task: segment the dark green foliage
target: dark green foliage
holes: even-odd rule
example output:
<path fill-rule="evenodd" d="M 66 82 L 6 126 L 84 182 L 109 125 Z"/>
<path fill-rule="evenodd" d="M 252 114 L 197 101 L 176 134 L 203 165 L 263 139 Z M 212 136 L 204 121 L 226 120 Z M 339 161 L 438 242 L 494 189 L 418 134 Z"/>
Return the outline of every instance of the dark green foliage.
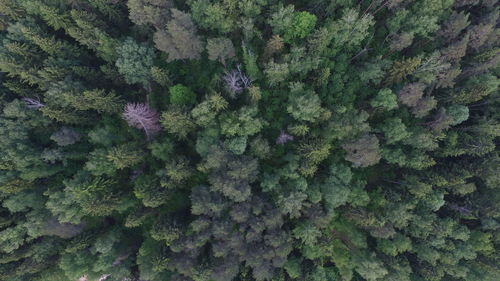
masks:
<path fill-rule="evenodd" d="M 294 1 L 262 0 L 0 0 L 0 281 L 476 281 L 497 281 L 500 274 L 500 162 L 497 146 L 500 137 L 498 88 L 499 80 L 498 0 L 306 0 Z"/>
<path fill-rule="evenodd" d="M 170 103 L 176 105 L 188 105 L 195 104 L 196 102 L 196 96 L 194 92 L 190 89 L 183 85 L 179 84 L 169 88 L 169 93 Z"/>

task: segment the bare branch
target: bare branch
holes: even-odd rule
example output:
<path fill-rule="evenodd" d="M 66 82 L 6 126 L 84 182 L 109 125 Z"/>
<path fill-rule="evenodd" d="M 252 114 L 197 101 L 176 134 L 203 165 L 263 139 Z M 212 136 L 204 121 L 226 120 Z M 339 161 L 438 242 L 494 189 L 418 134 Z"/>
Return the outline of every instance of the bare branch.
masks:
<path fill-rule="evenodd" d="M 288 134 L 284 131 L 281 131 L 281 134 L 277 137 L 276 142 L 276 144 L 284 144 L 290 141 L 293 141 L 294 139 L 294 137 L 293 136 Z"/>
<path fill-rule="evenodd" d="M 148 139 L 149 139 L 160 131 L 161 129 L 159 122 L 159 114 L 144 103 L 128 103 L 125 107 L 123 118 L 130 126 L 135 128 L 144 130 Z"/>
<path fill-rule="evenodd" d="M 37 98 L 38 99 L 24 97 L 22 99 L 25 103 L 26 106 L 31 109 L 38 109 L 44 106 L 46 106 Z"/>
<path fill-rule="evenodd" d="M 252 80 L 252 79 L 247 76 L 241 70 L 240 65 L 238 65 L 236 69 L 229 72 L 226 71 L 224 77 L 223 75 L 223 79 L 226 83 L 228 88 L 232 93 L 237 94 L 241 93 L 243 90 L 251 86 Z"/>

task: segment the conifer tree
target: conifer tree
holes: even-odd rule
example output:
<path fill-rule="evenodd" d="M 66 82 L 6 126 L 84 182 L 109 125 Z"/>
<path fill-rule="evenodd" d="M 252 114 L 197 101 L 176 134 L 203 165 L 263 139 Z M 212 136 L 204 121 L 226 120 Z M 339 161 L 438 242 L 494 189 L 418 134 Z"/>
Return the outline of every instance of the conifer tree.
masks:
<path fill-rule="evenodd" d="M 371 1 L 171 0 L 0 0 L 0 280 L 4 281 L 166 281 L 334 281 L 494 281 L 498 280 L 500 198 L 498 98 L 499 75 L 498 0 L 375 0 Z"/>

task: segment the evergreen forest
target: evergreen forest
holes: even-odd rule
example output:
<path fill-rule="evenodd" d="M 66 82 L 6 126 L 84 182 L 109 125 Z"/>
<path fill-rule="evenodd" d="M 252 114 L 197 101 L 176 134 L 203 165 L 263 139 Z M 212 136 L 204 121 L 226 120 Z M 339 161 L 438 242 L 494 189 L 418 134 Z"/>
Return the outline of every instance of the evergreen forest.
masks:
<path fill-rule="evenodd" d="M 500 281 L 500 105 L 500 3 L 496 0 L 0 0 L 0 281 Z"/>

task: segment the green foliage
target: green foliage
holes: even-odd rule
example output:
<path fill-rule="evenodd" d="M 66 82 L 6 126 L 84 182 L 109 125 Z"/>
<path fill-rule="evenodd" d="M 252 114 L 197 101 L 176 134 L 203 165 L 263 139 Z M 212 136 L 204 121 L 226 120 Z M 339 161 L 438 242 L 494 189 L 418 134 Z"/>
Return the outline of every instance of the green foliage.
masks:
<path fill-rule="evenodd" d="M 83 173 L 80 173 L 74 178 L 66 182 L 66 192 L 70 198 L 76 202 L 81 208 L 84 214 L 92 216 L 107 216 L 116 211 L 121 213 L 131 205 L 127 197 L 130 196 L 123 190 L 118 189 L 120 186 L 116 179 L 104 177 L 98 177 L 92 178 L 87 176 Z"/>
<path fill-rule="evenodd" d="M 238 137 L 226 140 L 224 143 L 225 148 L 232 153 L 240 155 L 243 154 L 247 146 L 247 138 L 248 137 L 244 136 L 242 137 Z"/>
<path fill-rule="evenodd" d="M 287 29 L 291 27 L 294 13 L 294 6 L 290 5 L 286 6 L 280 5 L 279 7 L 278 5 L 278 10 L 272 14 L 270 19 L 268 20 L 271 27 L 272 27 L 274 35 L 275 34 L 284 34 L 287 30 Z"/>
<path fill-rule="evenodd" d="M 180 108 L 176 107 L 171 107 L 166 112 L 162 113 L 161 119 L 160 121 L 162 125 L 166 130 L 168 132 L 172 134 L 178 138 L 182 139 L 186 138 L 188 134 L 196 127 L 194 123 L 186 111 Z"/>
<path fill-rule="evenodd" d="M 387 144 L 391 144 L 405 139 L 409 137 L 410 133 L 406 130 L 406 127 L 402 120 L 398 118 L 392 118 L 390 119 L 386 119 L 386 121 L 385 122 L 381 124 L 381 129 L 385 136 L 386 142 Z"/>
<path fill-rule="evenodd" d="M 376 136 L 372 135 L 365 135 L 360 138 L 354 142 L 343 145 L 343 148 L 346 150 L 347 154 L 345 158 L 348 161 L 352 162 L 354 167 L 365 167 L 370 166 L 376 164 L 380 160 L 379 149 L 379 142 Z"/>
<path fill-rule="evenodd" d="M 295 83 L 290 86 L 289 103 L 286 109 L 288 113 L 292 115 L 292 117 L 299 121 L 305 121 L 314 122 L 321 117 L 325 110 L 321 106 L 321 101 L 319 97 L 314 92 L 310 90 L 304 89 L 304 85 L 299 83 Z"/>
<path fill-rule="evenodd" d="M 170 103 L 176 105 L 186 105 L 195 104 L 196 102 L 196 95 L 192 90 L 185 86 L 183 85 L 179 84 L 173 86 L 169 88 L 169 93 Z"/>
<path fill-rule="evenodd" d="M 117 168 L 112 161 L 108 157 L 108 152 L 104 149 L 98 149 L 91 152 L 88 160 L 85 165 L 85 169 L 90 172 L 94 175 L 98 176 L 106 174 L 110 175 L 114 174 Z"/>
<path fill-rule="evenodd" d="M 131 21 L 139 25 L 144 24 L 152 24 L 158 27 L 163 27 L 167 20 L 170 14 L 170 10 L 173 6 L 173 1 L 169 0 L 128 0 L 127 4 L 129 11 L 129 17 Z"/>
<path fill-rule="evenodd" d="M 235 50 L 233 45 L 230 39 L 221 37 L 222 38 L 218 38 L 208 39 L 207 44 L 208 58 L 211 60 L 217 60 L 221 62 L 221 63 L 225 65 L 227 59 L 229 59 L 235 56 Z"/>
<path fill-rule="evenodd" d="M 118 58 L 116 61 L 116 65 L 119 71 L 124 77 L 129 84 L 140 83 L 147 85 L 151 77 L 151 67 L 153 66 L 154 50 L 144 44 L 138 44 L 131 38 L 127 38 L 122 45 L 117 48 Z"/>
<path fill-rule="evenodd" d="M 154 66 L 151 69 L 151 76 L 154 81 L 160 85 L 165 87 L 166 86 L 170 85 L 171 82 L 167 71 L 164 69 Z"/>
<path fill-rule="evenodd" d="M 133 145 L 129 144 L 125 144 L 117 147 L 113 147 L 108 153 L 107 158 L 109 160 L 114 164 L 116 168 L 121 169 L 131 167 L 136 165 L 141 162 L 142 162 L 143 158 L 143 152 L 137 149 Z"/>
<path fill-rule="evenodd" d="M 307 245 L 311 245 L 315 244 L 318 238 L 321 234 L 321 232 L 309 221 L 304 221 L 295 228 L 294 228 L 293 232 L 294 238 L 298 239 L 299 240 L 303 243 Z"/>
<path fill-rule="evenodd" d="M 379 248 L 381 252 L 391 256 L 395 256 L 400 253 L 406 252 L 410 250 L 411 250 L 411 240 L 403 235 L 399 234 L 398 234 L 392 239 L 387 239 L 379 240 L 381 241 L 377 244 L 377 248 Z"/>
<path fill-rule="evenodd" d="M 201 126 L 206 127 L 215 121 L 217 114 L 222 110 L 227 109 L 228 103 L 223 97 L 218 94 L 214 94 L 209 97 L 204 101 L 198 104 L 191 112 L 192 117 L 194 118 L 196 123 Z"/>
<path fill-rule="evenodd" d="M 285 31 L 283 35 L 286 42 L 290 42 L 301 39 L 305 38 L 314 28 L 317 20 L 316 16 L 307 12 L 295 12 L 292 17 L 289 27 Z"/>
<path fill-rule="evenodd" d="M 270 85 L 272 86 L 282 83 L 280 82 L 284 82 L 289 75 L 289 68 L 288 64 L 284 63 L 276 63 L 272 60 L 271 62 L 267 64 L 264 71 L 266 75 L 266 77 Z"/>
<path fill-rule="evenodd" d="M 221 33 L 227 33 L 233 30 L 235 25 L 233 18 L 229 14 L 232 9 L 236 8 L 234 1 L 229 1 L 222 3 L 219 1 L 213 1 L 216 3 L 210 3 L 210 1 L 199 0 L 195 0 L 190 3 L 194 21 L 198 23 L 202 27 L 208 29 L 212 29 Z"/>
<path fill-rule="evenodd" d="M 103 90 L 92 90 L 90 91 L 84 91 L 81 97 L 75 97 L 74 105 L 76 109 L 83 110 L 95 110 L 99 112 L 110 113 L 114 113 L 121 112 L 125 103 L 113 92 L 107 93 Z"/>
<path fill-rule="evenodd" d="M 256 0 L 98 0 L 76 1 L 46 0 L 0 0 L 0 281 L 128 280 L 161 281 L 338 281 L 494 281 L 498 280 L 500 197 L 498 99 L 498 5 L 494 0 L 451 0 L 387 1 L 324 0 L 296 1 Z"/>
<path fill-rule="evenodd" d="M 383 266 L 382 262 L 378 260 L 374 254 L 367 256 L 360 254 L 355 256 L 354 260 L 353 260 L 356 266 L 355 268 L 356 272 L 366 280 L 369 281 L 375 280 L 379 280 L 389 273 Z"/>
<path fill-rule="evenodd" d="M 301 192 L 295 192 L 288 195 L 284 196 L 283 195 L 279 197 L 278 204 L 283 214 L 288 214 L 291 218 L 295 218 L 300 216 L 300 212 L 303 206 L 304 202 L 307 198 L 307 195 Z"/>
<path fill-rule="evenodd" d="M 292 258 L 288 260 L 284 267 L 284 268 L 289 276 L 293 279 L 295 279 L 301 277 L 301 261 L 297 258 Z"/>
<path fill-rule="evenodd" d="M 255 80 L 261 77 L 261 72 L 257 63 L 257 59 L 258 59 L 257 55 L 252 52 L 252 51 L 244 46 L 242 46 L 243 52 L 243 60 L 245 67 L 246 72 L 249 76 L 251 78 Z"/>
<path fill-rule="evenodd" d="M 453 105 L 447 108 L 447 112 L 451 117 L 453 120 L 451 124 L 456 125 L 461 123 L 468 119 L 469 115 L 469 111 L 468 107 L 461 105 Z"/>
<path fill-rule="evenodd" d="M 381 90 L 380 90 L 374 98 L 370 101 L 370 105 L 375 108 L 378 107 L 382 108 L 386 110 L 391 110 L 398 107 L 397 100 L 397 98 L 390 89 L 385 88 Z"/>
<path fill-rule="evenodd" d="M 175 60 L 190 59 L 195 59 L 199 58 L 203 48 L 203 45 L 196 33 L 196 28 L 189 14 L 180 11 L 176 9 L 171 9 L 172 19 L 166 24 L 166 28 L 160 28 L 154 35 L 154 41 L 157 49 L 167 53 L 168 55 L 167 61 L 171 62 Z"/>
<path fill-rule="evenodd" d="M 388 75 L 386 82 L 387 84 L 398 83 L 404 81 L 408 75 L 413 74 L 417 67 L 421 64 L 422 60 L 420 57 L 415 57 L 413 58 L 408 58 L 398 61 L 394 62 L 391 69 L 389 70 Z"/>
<path fill-rule="evenodd" d="M 343 47 L 349 49 L 359 45 L 368 35 L 368 31 L 370 27 L 374 24 L 373 16 L 371 14 L 367 13 L 360 15 L 360 12 L 356 10 L 351 8 L 343 9 L 343 15 L 340 19 L 331 23 L 328 27 L 332 31 L 335 46 L 339 48 Z"/>
<path fill-rule="evenodd" d="M 242 107 L 239 111 L 235 112 L 228 113 L 222 114 L 219 118 L 221 125 L 221 133 L 227 136 L 249 136 L 254 135 L 260 131 L 264 124 L 262 120 L 256 117 L 258 110 L 256 107 Z"/>

